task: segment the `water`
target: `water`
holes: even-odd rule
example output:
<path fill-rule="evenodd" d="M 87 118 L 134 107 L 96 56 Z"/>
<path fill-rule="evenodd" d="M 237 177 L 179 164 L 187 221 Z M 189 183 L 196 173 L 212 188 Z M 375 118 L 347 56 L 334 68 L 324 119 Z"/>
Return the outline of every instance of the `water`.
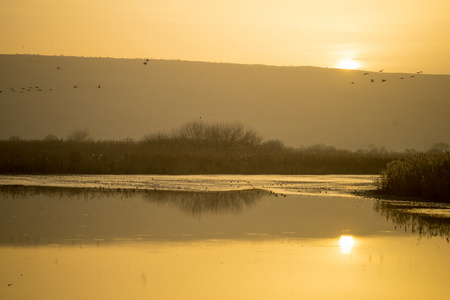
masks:
<path fill-rule="evenodd" d="M 290 175 L 286 176 L 280 175 L 192 175 L 184 176 L 148 175 L 128 175 L 124 176 L 112 175 L 37 175 L 10 176 L 0 175 L 0 185 L 11 185 L 69 187 L 108 189 L 145 190 L 190 191 L 226 191 L 252 189 L 258 189 L 269 190 L 276 193 L 299 194 L 315 194 L 322 193 L 346 195 L 348 196 L 350 192 L 367 190 L 374 188 L 376 177 L 369 175 Z"/>
<path fill-rule="evenodd" d="M 0 176 L 0 287 L 0 299 L 381 299 L 443 299 L 450 291 L 446 280 L 450 274 L 449 216 L 450 206 L 441 204 L 415 204 L 358 197 L 352 192 L 372 189 L 374 184 L 371 176 L 216 176 Z"/>

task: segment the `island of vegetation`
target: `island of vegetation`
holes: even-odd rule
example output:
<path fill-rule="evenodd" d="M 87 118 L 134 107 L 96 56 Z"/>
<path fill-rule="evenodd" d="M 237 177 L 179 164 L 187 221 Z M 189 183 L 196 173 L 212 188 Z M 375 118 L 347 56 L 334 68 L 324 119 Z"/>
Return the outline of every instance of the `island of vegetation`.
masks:
<path fill-rule="evenodd" d="M 95 140 L 91 139 L 88 130 L 75 130 L 65 141 L 49 135 L 44 140 L 23 140 L 16 138 L 0 141 L 0 174 L 166 174 L 170 175 L 191 174 L 286 174 L 307 175 L 330 174 L 375 174 L 380 175 L 378 192 L 383 194 L 418 197 L 446 202 L 450 202 L 450 153 L 446 151 L 420 152 L 411 151 L 399 152 L 390 152 L 383 148 L 353 151 L 322 145 L 317 145 L 301 148 L 288 147 L 278 140 L 264 141 L 261 135 L 240 123 L 209 123 L 198 120 L 185 123 L 179 128 L 170 132 L 160 132 L 146 135 L 140 141 L 130 140 L 115 141 Z"/>

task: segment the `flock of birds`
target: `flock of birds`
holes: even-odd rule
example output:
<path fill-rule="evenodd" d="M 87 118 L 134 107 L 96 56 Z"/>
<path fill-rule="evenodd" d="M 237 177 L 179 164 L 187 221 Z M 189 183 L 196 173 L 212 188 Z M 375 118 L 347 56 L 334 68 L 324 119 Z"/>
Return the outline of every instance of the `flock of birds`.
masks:
<path fill-rule="evenodd" d="M 41 92 L 44 90 L 38 86 L 33 87 L 31 86 L 29 87 L 23 87 L 17 90 L 15 88 L 11 88 L 7 91 L 15 93 L 17 91 L 21 93 L 24 93 L 25 91 L 29 92 L 36 91 Z M 150 60 L 151 59 L 147 59 L 142 63 L 145 65 L 147 65 Z M 100 89 L 103 87 L 99 84 L 98 86 L 97 84 L 97 88 Z M 61 67 L 57 66 L 56 68 L 57 70 L 61 70 Z M 73 88 L 78 88 L 78 85 L 73 85 Z M 48 91 L 53 91 L 53 89 L 49 87 Z M 0 90 L 0 93 L 3 93 L 3 90 Z"/>
<path fill-rule="evenodd" d="M 13 93 L 17 92 L 21 93 L 30 92 L 36 91 L 34 92 L 42 92 L 43 90 L 44 89 L 39 86 L 31 86 L 27 87 L 22 87 L 18 89 L 17 89 L 13 87 L 9 88 L 8 91 Z M 96 86 L 98 89 L 102 88 L 102 86 L 100 84 Z M 53 88 L 49 88 L 45 90 L 48 91 L 53 91 Z M 78 86 L 77 85 L 73 85 L 73 88 L 78 88 Z M 62 69 L 58 66 L 58 67 L 55 68 L 58 70 Z M 0 93 L 3 93 L 3 90 L 0 90 Z"/>
<path fill-rule="evenodd" d="M 30 92 L 34 91 L 41 92 L 44 90 L 38 86 L 34 87 L 30 86 L 28 87 L 23 87 L 17 90 L 15 88 L 11 88 L 10 87 L 9 92 L 14 92 L 18 91 L 20 93 L 25 93 L 25 91 Z M 143 65 L 147 66 L 150 59 L 146 59 L 143 63 Z M 101 84 L 97 85 L 97 89 L 101 89 L 102 88 Z M 366 72 L 362 74 L 365 76 L 371 75 L 367 72 Z M 387 81 L 387 79 L 382 78 L 381 81 L 383 83 Z M 375 79 L 371 78 L 369 82 L 374 83 Z M 410 74 L 409 78 L 414 78 L 415 76 Z M 424 72 L 422 71 L 418 71 L 417 74 L 421 74 Z M 78 88 L 78 86 L 73 84 L 73 88 Z M 349 83 L 353 84 L 356 84 L 354 80 Z M 50 88 L 46 90 L 49 91 L 54 91 L 52 90 L 54 89 Z M 378 71 L 381 73 L 385 70 L 382 69 Z M 61 69 L 59 66 L 55 69 L 59 70 Z M 399 77 L 400 80 L 404 79 L 404 77 Z M 1 91 L 0 89 L 0 93 L 3 93 L 2 89 Z"/>
<path fill-rule="evenodd" d="M 367 72 L 363 73 L 364 77 L 365 76 L 371 75 Z M 385 82 L 388 80 L 383 78 L 382 77 L 381 82 Z M 417 71 L 416 74 L 421 74 L 424 72 L 422 71 Z M 375 81 L 372 77 L 370 80 L 371 83 L 375 82 Z M 382 69 L 378 71 L 380 72 L 378 73 L 382 73 L 384 70 L 384 69 Z M 415 75 L 411 75 L 408 77 L 413 78 L 415 77 Z M 406 77 L 401 77 L 398 79 L 402 80 Z M 349 83 L 354 84 L 356 83 L 353 81 Z"/>

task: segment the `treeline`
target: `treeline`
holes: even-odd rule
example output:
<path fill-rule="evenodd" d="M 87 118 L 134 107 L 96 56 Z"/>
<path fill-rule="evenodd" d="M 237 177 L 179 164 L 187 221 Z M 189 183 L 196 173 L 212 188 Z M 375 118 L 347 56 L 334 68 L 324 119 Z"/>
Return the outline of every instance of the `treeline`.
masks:
<path fill-rule="evenodd" d="M 379 191 L 383 194 L 402 196 L 417 197 L 445 202 L 450 202 L 450 152 L 445 152 L 435 153 L 431 152 L 418 154 L 388 163 L 386 168 L 382 173 L 379 183 Z"/>
<path fill-rule="evenodd" d="M 126 140 L 122 141 L 95 141 L 84 131 L 73 134 L 66 140 L 51 139 L 41 140 L 9 140 L 0 141 L 0 173 L 5 174 L 380 174 L 389 162 L 411 155 L 406 153 L 392 153 L 382 149 L 376 149 L 372 151 L 350 151 L 322 145 L 316 145 L 299 149 L 287 147 L 277 140 L 264 141 L 260 135 L 239 123 L 208 123 L 200 121 L 192 121 L 171 132 L 161 132 L 147 135 L 139 141 Z"/>

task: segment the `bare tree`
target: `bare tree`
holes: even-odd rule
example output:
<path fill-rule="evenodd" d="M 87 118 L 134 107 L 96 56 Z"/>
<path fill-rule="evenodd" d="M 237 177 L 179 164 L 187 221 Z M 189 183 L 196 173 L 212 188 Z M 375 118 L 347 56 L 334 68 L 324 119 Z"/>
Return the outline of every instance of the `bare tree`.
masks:
<path fill-rule="evenodd" d="M 88 129 L 78 129 L 76 130 L 75 130 L 69 135 L 67 139 L 70 141 L 81 142 L 85 142 L 92 141 L 92 139 L 91 137 Z"/>

